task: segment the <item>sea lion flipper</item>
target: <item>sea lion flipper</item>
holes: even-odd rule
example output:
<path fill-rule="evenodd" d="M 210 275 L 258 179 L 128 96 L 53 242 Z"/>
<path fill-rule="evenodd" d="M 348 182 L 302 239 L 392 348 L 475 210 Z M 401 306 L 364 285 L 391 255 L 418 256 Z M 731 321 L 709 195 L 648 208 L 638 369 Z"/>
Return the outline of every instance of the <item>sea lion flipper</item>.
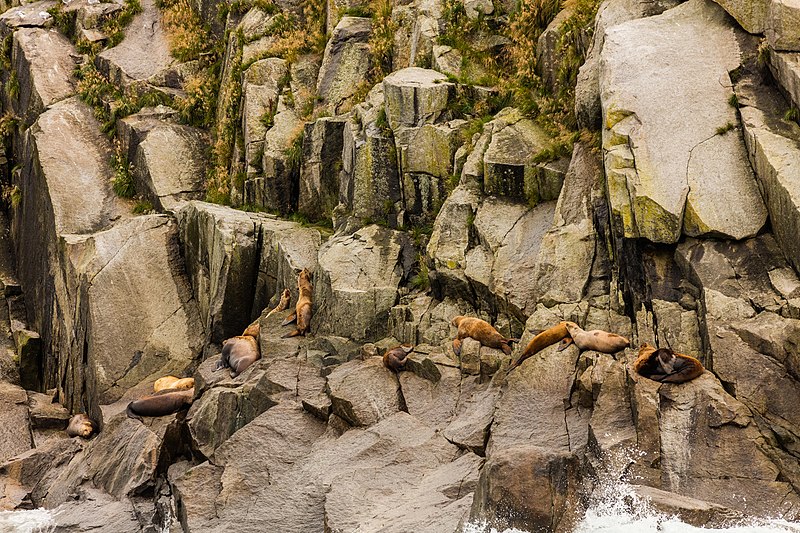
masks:
<path fill-rule="evenodd" d="M 452 344 L 455 355 L 460 357 L 461 347 L 462 342 L 460 339 L 456 338 L 457 339 L 454 339 Z"/>
<path fill-rule="evenodd" d="M 300 329 L 295 329 L 295 330 L 282 336 L 282 338 L 289 338 L 301 335 L 301 332 L 298 330 Z"/>
<path fill-rule="evenodd" d="M 296 311 L 294 312 L 293 312 L 289 315 L 286 318 L 281 324 L 281 326 L 289 325 L 290 324 L 295 323 L 297 319 L 297 315 Z"/>
<path fill-rule="evenodd" d="M 573 343 L 573 339 L 570 337 L 565 337 L 565 338 L 561 340 L 557 348 L 557 351 L 560 352 L 566 349 L 569 345 Z"/>
<path fill-rule="evenodd" d="M 135 419 L 143 423 L 143 419 L 137 414 L 133 411 L 132 406 L 133 402 L 132 402 L 127 405 L 126 413 L 129 418 Z"/>

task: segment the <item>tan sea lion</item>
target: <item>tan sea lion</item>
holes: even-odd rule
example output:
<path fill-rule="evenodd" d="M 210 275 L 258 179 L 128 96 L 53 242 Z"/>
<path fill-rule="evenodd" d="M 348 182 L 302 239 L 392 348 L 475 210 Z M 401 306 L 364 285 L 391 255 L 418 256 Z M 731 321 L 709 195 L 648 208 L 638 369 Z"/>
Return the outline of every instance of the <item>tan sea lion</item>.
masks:
<path fill-rule="evenodd" d="M 172 414 L 192 404 L 194 395 L 194 388 L 181 391 L 175 391 L 167 390 L 135 400 L 129 403 L 126 412 L 129 417 L 137 419 L 141 421 L 142 416 L 154 417 Z"/>
<path fill-rule="evenodd" d="M 388 349 L 383 356 L 383 364 L 389 369 L 395 372 L 402 371 L 407 361 L 408 354 L 413 351 L 413 346 L 409 344 L 401 344 L 401 345 Z"/>
<path fill-rule="evenodd" d="M 640 348 L 639 354 L 634 364 L 634 369 L 638 374 L 658 382 L 681 383 L 694 379 L 704 373 L 704 368 L 701 362 L 695 358 L 684 354 L 676 353 L 669 348 L 662 348 L 658 349 L 647 343 L 643 343 Z"/>
<path fill-rule="evenodd" d="M 246 328 L 242 334 L 242 336 L 251 336 L 258 339 L 260 334 L 260 322 L 257 320 L 251 324 Z"/>
<path fill-rule="evenodd" d="M 97 431 L 97 426 L 93 420 L 86 414 L 81 413 L 72 416 L 69 421 L 66 431 L 69 437 L 79 436 L 83 438 L 87 438 Z"/>
<path fill-rule="evenodd" d="M 155 381 L 154 386 L 154 392 L 158 392 L 162 390 L 185 390 L 194 387 L 194 378 L 179 378 L 172 376 L 165 376 Z"/>
<path fill-rule="evenodd" d="M 591 350 L 610 354 L 615 353 L 629 346 L 630 343 L 628 339 L 619 335 L 601 330 L 597 330 L 585 331 L 573 322 L 566 321 L 564 323 L 569 333 L 569 336 L 575 344 L 580 350 Z M 565 349 L 571 342 L 567 341 L 558 347 L 559 351 Z"/>
<path fill-rule="evenodd" d="M 457 338 L 453 340 L 453 347 L 456 354 L 460 356 L 462 338 L 470 337 L 478 341 L 485 346 L 502 350 L 506 355 L 510 355 L 512 350 L 510 344 L 514 342 L 518 342 L 518 339 L 508 339 L 503 336 L 492 326 L 487 322 L 479 318 L 462 316 L 457 316 L 452 319 L 450 324 L 458 328 Z"/>
<path fill-rule="evenodd" d="M 221 356 L 215 368 L 215 371 L 228 367 L 231 369 L 230 375 L 233 379 L 246 370 L 249 366 L 260 358 L 260 352 L 259 343 L 255 336 L 248 335 L 243 335 L 224 340 Z"/>
<path fill-rule="evenodd" d="M 294 331 L 283 336 L 283 338 L 293 337 L 300 335 L 305 336 L 309 329 L 312 316 L 312 295 L 313 289 L 310 272 L 305 268 L 298 274 L 298 281 L 299 297 L 294 312 L 288 316 L 281 325 L 286 325 L 296 321 L 298 326 Z"/>
<path fill-rule="evenodd" d="M 519 366 L 528 358 L 539 352 L 545 348 L 565 339 L 571 338 L 565 322 L 560 322 L 559 324 L 541 332 L 534 336 L 520 356 L 512 363 L 507 371 L 508 374 L 514 369 Z"/>
<path fill-rule="evenodd" d="M 285 289 L 282 293 L 278 304 L 267 314 L 266 318 L 277 312 L 283 311 L 288 308 L 291 296 L 291 293 L 289 289 Z"/>

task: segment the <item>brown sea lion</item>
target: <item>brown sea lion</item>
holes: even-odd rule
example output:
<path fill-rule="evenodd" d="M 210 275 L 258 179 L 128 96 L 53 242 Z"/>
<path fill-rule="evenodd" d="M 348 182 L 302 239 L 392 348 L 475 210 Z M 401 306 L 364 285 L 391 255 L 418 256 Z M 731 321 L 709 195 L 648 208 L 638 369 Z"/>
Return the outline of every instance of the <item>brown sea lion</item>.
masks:
<path fill-rule="evenodd" d="M 457 338 L 453 340 L 453 347 L 456 354 L 460 356 L 462 338 L 470 337 L 478 341 L 485 346 L 502 350 L 506 355 L 510 355 L 512 350 L 510 344 L 514 342 L 518 342 L 518 339 L 509 339 L 503 336 L 492 326 L 487 322 L 479 318 L 462 316 L 457 316 L 452 319 L 451 324 L 458 328 Z"/>
<path fill-rule="evenodd" d="M 97 426 L 93 420 L 86 414 L 81 413 L 72 416 L 69 421 L 66 431 L 69 437 L 79 436 L 83 438 L 87 438 L 97 431 Z"/>
<path fill-rule="evenodd" d="M 638 374 L 658 382 L 681 383 L 691 380 L 699 376 L 705 371 L 701 362 L 695 358 L 684 354 L 676 353 L 669 348 L 662 348 L 658 349 L 647 343 L 643 343 L 640 348 L 639 354 L 634 364 L 634 369 Z"/>
<path fill-rule="evenodd" d="M 564 323 L 569 333 L 569 337 L 580 350 L 591 350 L 610 354 L 615 353 L 629 346 L 630 343 L 628 339 L 619 335 L 601 330 L 596 330 L 586 331 L 579 327 L 576 323 L 568 321 Z M 566 348 L 571 342 L 566 340 L 558 349 L 560 351 Z"/>
<path fill-rule="evenodd" d="M 126 412 L 129 417 L 137 419 L 141 421 L 142 416 L 154 417 L 172 414 L 192 404 L 194 395 L 194 388 L 181 391 L 175 391 L 167 390 L 135 400 L 129 403 Z"/>
<path fill-rule="evenodd" d="M 398 372 L 404 369 L 404 367 L 407 361 L 408 354 L 413 351 L 413 346 L 409 344 L 401 344 L 401 345 L 388 349 L 383 356 L 383 362 L 386 367 L 394 372 Z"/>
<path fill-rule="evenodd" d="M 162 390 L 185 390 L 194 387 L 194 378 L 179 378 L 172 376 L 165 376 L 155 381 L 154 386 L 154 392 L 158 392 Z"/>
<path fill-rule="evenodd" d="M 293 337 L 300 335 L 305 336 L 309 329 L 312 316 L 312 295 L 313 289 L 310 272 L 305 268 L 298 274 L 298 281 L 299 297 L 294 312 L 288 316 L 281 325 L 286 325 L 296 321 L 298 326 L 294 331 L 283 336 L 283 338 Z"/>
<path fill-rule="evenodd" d="M 259 343 L 255 336 L 248 335 L 243 335 L 230 338 L 223 341 L 223 346 L 221 356 L 214 370 L 230 367 L 230 375 L 233 379 L 246 370 L 249 366 L 260 358 L 260 352 Z"/>
<path fill-rule="evenodd" d="M 266 317 L 267 318 L 273 314 L 284 310 L 288 308 L 291 296 L 291 293 L 289 289 L 285 289 L 282 293 L 278 304 L 270 311 L 268 313 Z"/>
<path fill-rule="evenodd" d="M 545 348 L 565 339 L 570 338 L 569 332 L 565 322 L 560 322 L 559 324 L 541 332 L 534 336 L 520 356 L 510 366 L 507 373 L 519 366 L 528 358 L 539 352 Z"/>
<path fill-rule="evenodd" d="M 251 324 L 246 328 L 242 334 L 242 336 L 251 336 L 258 339 L 260 334 L 260 322 L 257 320 Z"/>

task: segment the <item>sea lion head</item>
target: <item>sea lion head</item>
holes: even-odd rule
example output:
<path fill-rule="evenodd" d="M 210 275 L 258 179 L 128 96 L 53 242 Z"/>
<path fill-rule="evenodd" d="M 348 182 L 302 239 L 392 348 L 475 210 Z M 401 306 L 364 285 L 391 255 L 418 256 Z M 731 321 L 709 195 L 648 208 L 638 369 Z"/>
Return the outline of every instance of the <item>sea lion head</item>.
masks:
<path fill-rule="evenodd" d="M 563 323 L 571 335 L 575 329 L 581 329 L 579 325 L 577 323 L 570 321 L 564 321 Z"/>
<path fill-rule="evenodd" d="M 304 268 L 299 272 L 298 277 L 299 280 L 310 281 L 311 276 L 310 271 L 306 268 Z"/>
<path fill-rule="evenodd" d="M 400 345 L 400 348 L 407 354 L 413 351 L 413 346 L 410 344 L 405 344 L 405 343 Z"/>
<path fill-rule="evenodd" d="M 70 419 L 67 430 L 68 435 L 72 437 L 79 436 L 83 438 L 87 438 L 95 432 L 96 426 L 93 420 L 85 414 L 81 413 L 75 415 Z"/>
<path fill-rule="evenodd" d="M 460 315 L 455 317 L 451 320 L 451 325 L 455 327 L 458 327 L 460 323 L 465 317 Z"/>
<path fill-rule="evenodd" d="M 258 320 L 248 326 L 243 333 L 242 336 L 249 336 L 253 337 L 258 338 L 260 334 L 260 324 Z"/>

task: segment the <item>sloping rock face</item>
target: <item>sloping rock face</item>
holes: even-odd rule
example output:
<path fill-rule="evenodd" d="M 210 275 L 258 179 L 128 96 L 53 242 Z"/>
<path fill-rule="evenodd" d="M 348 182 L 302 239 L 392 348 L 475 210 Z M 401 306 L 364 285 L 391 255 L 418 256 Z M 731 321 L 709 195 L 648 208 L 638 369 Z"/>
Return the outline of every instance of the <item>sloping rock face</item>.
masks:
<path fill-rule="evenodd" d="M 747 164 L 744 142 L 734 124 L 736 119 L 735 110 L 728 102 L 733 94 L 728 73 L 740 64 L 739 47 L 724 11 L 712 3 L 703 0 L 689 2 L 662 15 L 625 23 L 607 30 L 602 53 L 600 85 L 604 124 L 603 137 L 612 222 L 625 237 L 642 237 L 654 242 L 675 243 L 682 234 L 693 236 L 709 234 L 739 239 L 755 235 L 765 222 L 766 212 L 751 170 Z M 651 81 L 668 64 L 679 57 L 687 66 L 654 88 Z M 675 113 L 661 104 L 668 99 L 676 102 L 685 113 Z M 664 42 L 666 46 L 635 47 L 636 43 Z M 697 126 L 686 127 L 687 116 L 697 120 Z M 675 33 L 675 24 L 679 24 L 682 31 Z M 632 57 L 633 49 L 640 50 Z M 662 39 L 668 32 L 669 40 Z"/>
<path fill-rule="evenodd" d="M 326 47 L 323 61 L 320 70 L 317 85 L 317 92 L 331 111 L 335 114 L 348 110 L 344 108 L 354 105 L 352 98 L 356 91 L 358 84 L 352 81 L 364 79 L 371 65 L 368 41 L 372 31 L 372 24 L 371 19 L 363 17 L 351 17 L 345 16 L 338 22 Z"/>

